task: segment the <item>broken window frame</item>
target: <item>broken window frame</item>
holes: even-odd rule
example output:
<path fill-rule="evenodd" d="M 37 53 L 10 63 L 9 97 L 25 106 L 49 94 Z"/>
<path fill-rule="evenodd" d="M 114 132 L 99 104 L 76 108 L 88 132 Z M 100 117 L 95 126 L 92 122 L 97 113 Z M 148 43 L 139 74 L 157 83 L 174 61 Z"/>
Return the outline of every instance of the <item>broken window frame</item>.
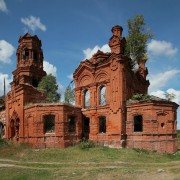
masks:
<path fill-rule="evenodd" d="M 55 131 L 55 115 L 52 114 L 48 114 L 43 116 L 44 128 L 44 133 L 54 133 Z"/>

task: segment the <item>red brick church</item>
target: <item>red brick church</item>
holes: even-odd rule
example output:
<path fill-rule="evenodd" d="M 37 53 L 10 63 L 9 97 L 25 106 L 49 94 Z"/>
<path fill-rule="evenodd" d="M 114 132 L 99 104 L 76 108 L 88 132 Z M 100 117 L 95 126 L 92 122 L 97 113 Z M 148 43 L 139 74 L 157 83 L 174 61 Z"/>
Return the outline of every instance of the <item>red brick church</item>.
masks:
<path fill-rule="evenodd" d="M 37 89 L 38 84 L 46 73 L 43 69 L 43 53 L 41 47 L 41 42 L 37 36 L 32 36 L 28 33 L 18 39 L 19 45 L 17 51 L 17 65 L 15 71 L 13 71 L 13 80 L 11 83 L 11 88 L 6 97 L 6 137 L 12 141 L 30 143 L 35 148 L 45 148 L 49 147 L 64 148 L 80 141 L 85 137 L 93 141 L 97 144 L 112 147 L 123 148 L 121 147 L 134 148 L 141 148 L 164 153 L 165 152 L 173 153 L 177 151 L 177 117 L 176 113 L 178 106 L 176 103 L 148 95 L 148 99 L 130 100 L 134 94 L 143 94 L 147 97 L 149 82 L 146 78 L 148 72 L 145 66 L 145 61 L 140 61 L 138 70 L 132 71 L 129 65 L 131 58 L 124 56 L 124 51 L 126 40 L 122 36 L 123 27 L 116 26 L 111 29 L 113 34 L 109 41 L 109 45 L 111 49 L 111 53 L 106 53 L 99 51 L 89 59 L 82 61 L 75 71 L 73 75 L 75 86 L 75 106 L 58 103 L 50 103 L 46 102 L 46 92 Z"/>

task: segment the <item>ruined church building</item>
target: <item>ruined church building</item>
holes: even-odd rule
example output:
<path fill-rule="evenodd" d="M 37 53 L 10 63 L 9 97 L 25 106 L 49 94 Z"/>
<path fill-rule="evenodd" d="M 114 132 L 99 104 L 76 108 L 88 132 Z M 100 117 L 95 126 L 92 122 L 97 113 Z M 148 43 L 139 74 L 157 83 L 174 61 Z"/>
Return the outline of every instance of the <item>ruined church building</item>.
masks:
<path fill-rule="evenodd" d="M 140 148 L 160 152 L 176 153 L 178 147 L 177 130 L 177 110 L 178 106 L 176 103 L 152 96 L 144 100 L 134 101 L 130 100 L 134 94 L 148 94 L 149 81 L 146 78 L 148 71 L 145 65 L 145 61 L 140 61 L 138 69 L 134 72 L 129 65 L 131 59 L 124 55 L 124 51 L 126 40 L 122 36 L 123 27 L 119 26 L 115 26 L 111 29 L 113 34 L 109 41 L 111 53 L 105 53 L 100 50 L 89 59 L 82 61 L 74 72 L 73 76 L 75 87 L 75 106 L 60 103 L 50 103 L 46 102 L 46 92 L 37 89 L 38 84 L 46 73 L 43 69 L 43 53 L 41 47 L 41 41 L 36 35 L 32 36 L 27 33 L 23 36 L 19 38 L 19 45 L 16 53 L 17 57 L 16 69 L 12 72 L 13 76 L 13 80 L 11 83 L 11 89 L 7 94 L 5 100 L 6 108 L 1 107 L 0 114 L 0 121 L 6 125 L 6 130 L 5 134 L 6 138 L 16 142 L 23 142 L 31 144 L 35 148 L 64 148 L 81 141 L 83 137 L 90 139 L 99 145 L 120 148 Z"/>

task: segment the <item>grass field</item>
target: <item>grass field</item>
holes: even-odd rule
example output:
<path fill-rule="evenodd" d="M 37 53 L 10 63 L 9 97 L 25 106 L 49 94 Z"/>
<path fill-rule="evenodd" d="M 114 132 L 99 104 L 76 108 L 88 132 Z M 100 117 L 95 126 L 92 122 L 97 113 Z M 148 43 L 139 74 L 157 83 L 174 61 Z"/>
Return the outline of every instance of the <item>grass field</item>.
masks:
<path fill-rule="evenodd" d="M 138 149 L 113 149 L 105 147 L 98 147 L 82 149 L 78 146 L 62 149 L 50 149 L 38 150 L 32 149 L 26 145 L 15 145 L 1 139 L 0 144 L 0 180 L 7 180 L 11 179 L 16 180 L 52 179 L 79 179 L 77 180 L 86 179 L 100 179 L 104 180 L 125 179 L 132 179 L 161 180 L 180 179 L 180 152 L 173 154 L 160 154 Z M 180 131 L 178 136 L 180 139 Z"/>

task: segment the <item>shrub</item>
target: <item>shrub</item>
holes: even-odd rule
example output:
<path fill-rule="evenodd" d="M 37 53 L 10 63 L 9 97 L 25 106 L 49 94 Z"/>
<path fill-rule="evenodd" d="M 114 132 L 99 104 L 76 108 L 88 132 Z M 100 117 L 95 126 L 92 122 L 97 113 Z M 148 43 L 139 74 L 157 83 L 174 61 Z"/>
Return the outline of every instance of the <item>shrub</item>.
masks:
<path fill-rule="evenodd" d="M 95 143 L 93 141 L 83 138 L 82 142 L 79 143 L 79 148 L 82 149 L 87 149 L 95 147 Z"/>

